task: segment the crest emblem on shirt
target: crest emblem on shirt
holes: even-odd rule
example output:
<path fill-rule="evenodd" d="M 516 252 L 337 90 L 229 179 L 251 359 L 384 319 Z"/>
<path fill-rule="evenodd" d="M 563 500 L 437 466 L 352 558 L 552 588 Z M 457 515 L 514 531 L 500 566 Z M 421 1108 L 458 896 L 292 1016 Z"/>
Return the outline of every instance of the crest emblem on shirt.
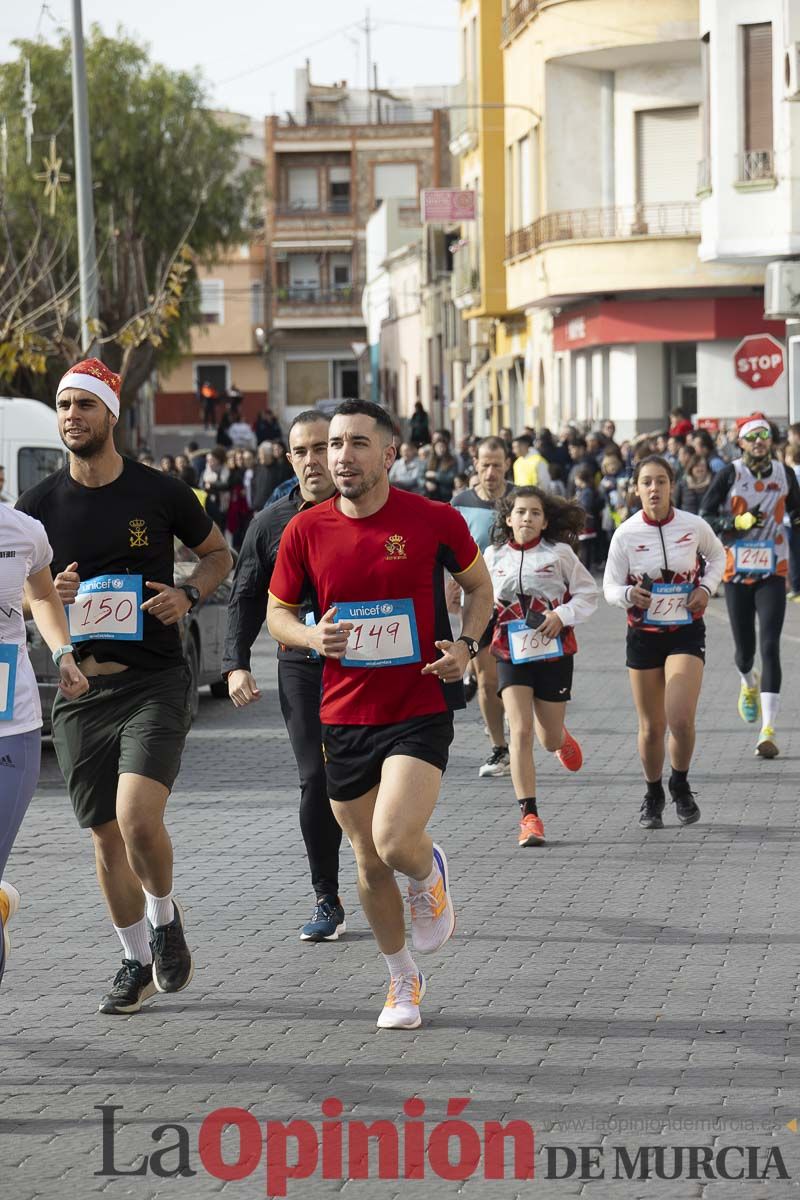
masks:
<path fill-rule="evenodd" d="M 129 546 L 132 548 L 143 548 L 149 545 L 146 522 L 140 518 L 134 518 L 129 523 L 129 531 L 130 535 Z"/>
<path fill-rule="evenodd" d="M 406 540 L 401 534 L 392 534 L 386 539 L 385 546 L 388 560 L 395 560 L 406 559 Z"/>

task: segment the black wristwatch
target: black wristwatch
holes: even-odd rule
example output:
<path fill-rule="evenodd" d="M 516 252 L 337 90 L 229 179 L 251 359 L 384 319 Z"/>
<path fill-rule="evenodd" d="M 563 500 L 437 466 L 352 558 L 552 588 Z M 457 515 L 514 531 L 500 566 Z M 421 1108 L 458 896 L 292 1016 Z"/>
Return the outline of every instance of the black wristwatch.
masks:
<path fill-rule="evenodd" d="M 179 590 L 183 590 L 189 599 L 190 601 L 190 605 L 189 612 L 193 611 L 199 604 L 201 597 L 199 590 L 194 586 L 190 584 L 179 585 Z"/>
<path fill-rule="evenodd" d="M 479 643 L 474 639 L 463 635 L 456 639 L 459 642 L 463 642 L 467 647 L 469 652 L 469 656 L 471 660 L 475 658 L 479 652 Z"/>

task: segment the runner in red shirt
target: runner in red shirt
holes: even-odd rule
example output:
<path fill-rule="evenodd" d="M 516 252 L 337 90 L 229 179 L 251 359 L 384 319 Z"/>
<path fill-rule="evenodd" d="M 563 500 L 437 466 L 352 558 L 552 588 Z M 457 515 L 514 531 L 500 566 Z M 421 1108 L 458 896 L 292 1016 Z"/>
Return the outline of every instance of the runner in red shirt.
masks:
<path fill-rule="evenodd" d="M 393 873 L 407 875 L 414 949 L 422 953 L 436 950 L 451 936 L 455 922 L 446 857 L 424 830 L 437 801 L 453 735 L 453 709 L 464 706 L 462 676 L 493 610 L 491 583 L 483 559 L 461 516 L 449 506 L 389 487 L 388 472 L 396 456 L 391 419 L 385 410 L 371 402 L 345 401 L 336 411 L 329 432 L 329 467 L 339 495 L 293 518 L 283 535 L 271 584 L 268 614 L 269 633 L 280 643 L 315 650 L 325 658 L 321 714 L 329 791 L 335 816 L 353 846 L 358 866 L 360 899 L 392 977 L 388 997 L 377 1024 L 383 1028 L 417 1028 L 425 982 L 406 946 L 402 900 Z M 464 635 L 453 643 L 445 601 L 444 569 L 455 575 L 465 592 Z M 315 627 L 302 624 L 296 612 L 310 584 L 323 616 Z"/>

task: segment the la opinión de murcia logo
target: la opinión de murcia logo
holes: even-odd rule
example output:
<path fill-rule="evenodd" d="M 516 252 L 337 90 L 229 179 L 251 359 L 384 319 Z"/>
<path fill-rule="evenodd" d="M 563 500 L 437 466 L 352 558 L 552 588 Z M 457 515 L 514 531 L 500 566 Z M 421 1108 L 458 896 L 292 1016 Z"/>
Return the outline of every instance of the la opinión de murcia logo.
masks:
<path fill-rule="evenodd" d="M 450 1098 L 444 1121 L 425 1123 L 426 1103 L 416 1096 L 406 1100 L 400 1120 L 377 1119 L 369 1123 L 345 1117 L 342 1100 L 330 1096 L 321 1103 L 322 1120 L 316 1124 L 304 1119 L 259 1121 L 254 1114 L 238 1106 L 215 1109 L 203 1119 L 194 1144 L 187 1125 L 171 1121 L 152 1128 L 151 1138 L 158 1148 L 141 1155 L 132 1167 L 117 1165 L 115 1114 L 123 1110 L 117 1105 L 95 1106 L 102 1115 L 102 1167 L 95 1176 L 193 1177 L 201 1170 L 224 1182 L 242 1181 L 262 1169 L 266 1197 L 286 1197 L 290 1183 L 315 1177 L 331 1181 L 367 1180 L 422 1180 L 432 1175 L 452 1182 L 471 1178 L 533 1180 L 535 1173 L 535 1131 L 526 1120 L 470 1122 L 464 1115 L 470 1098 Z M 696 1181 L 786 1180 L 790 1178 L 778 1145 L 658 1145 L 631 1148 L 623 1145 L 541 1146 L 539 1175 L 547 1180 Z"/>
<path fill-rule="evenodd" d="M 115 1116 L 122 1106 L 106 1105 L 95 1106 L 102 1114 L 102 1167 L 95 1176 L 144 1176 L 150 1174 L 163 1178 L 196 1175 L 198 1166 L 215 1178 L 230 1182 L 247 1178 L 263 1167 L 266 1197 L 286 1197 L 288 1182 L 316 1176 L 324 1180 L 420 1180 L 431 1174 L 447 1180 L 460 1181 L 477 1175 L 489 1180 L 515 1179 L 526 1180 L 534 1178 L 535 1135 L 532 1126 L 524 1120 L 489 1121 L 474 1125 L 462 1117 L 470 1098 L 450 1098 L 446 1118 L 426 1131 L 424 1100 L 410 1097 L 402 1106 L 405 1119 L 364 1121 L 342 1118 L 345 1106 L 337 1097 L 329 1097 L 321 1103 L 322 1121 L 317 1125 L 303 1119 L 259 1121 L 250 1111 L 235 1107 L 215 1109 L 203 1119 L 193 1147 L 189 1131 L 184 1124 L 170 1122 L 158 1125 L 150 1133 L 159 1148 L 142 1156 L 133 1167 L 119 1167 L 115 1157 Z M 506 1157 L 511 1163 L 506 1176 Z"/>

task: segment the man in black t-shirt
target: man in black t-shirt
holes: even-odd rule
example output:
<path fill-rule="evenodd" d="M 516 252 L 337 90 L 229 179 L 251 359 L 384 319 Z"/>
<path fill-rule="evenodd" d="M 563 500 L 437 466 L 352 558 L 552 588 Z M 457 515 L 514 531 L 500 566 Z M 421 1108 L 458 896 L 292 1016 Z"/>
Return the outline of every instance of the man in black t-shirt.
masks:
<path fill-rule="evenodd" d="M 181 618 L 217 587 L 233 565 L 226 543 L 187 484 L 118 455 L 112 434 L 119 414 L 119 377 L 94 358 L 70 369 L 59 384 L 56 404 L 60 435 L 70 454 L 69 465 L 25 492 L 16 506 L 44 524 L 52 549 L 56 588 L 68 609 L 70 636 L 83 672 L 90 680 L 90 691 L 77 700 L 55 699 L 52 720 L 55 749 L 80 826 L 92 830 L 98 877 L 124 953 L 123 964 L 99 1010 L 109 1014 L 136 1012 L 154 991 L 174 992 L 189 985 L 194 965 L 184 937 L 182 909 L 172 894 L 172 846 L 162 817 L 179 768 L 184 741 L 189 728 L 189 678 L 177 626 Z M 201 559 L 187 584 L 174 587 L 173 539 L 175 535 Z"/>

